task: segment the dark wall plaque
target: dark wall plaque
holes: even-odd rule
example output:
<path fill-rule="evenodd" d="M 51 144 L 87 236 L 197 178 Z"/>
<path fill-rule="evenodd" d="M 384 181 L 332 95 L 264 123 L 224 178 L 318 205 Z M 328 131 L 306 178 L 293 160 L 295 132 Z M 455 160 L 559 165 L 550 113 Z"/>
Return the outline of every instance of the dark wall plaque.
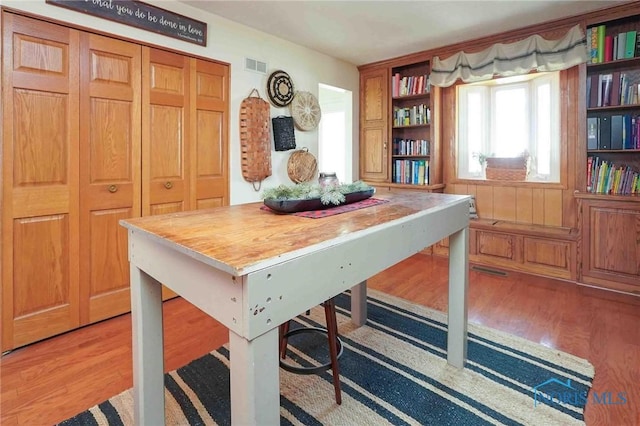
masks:
<path fill-rule="evenodd" d="M 207 24 L 139 1 L 127 0 L 46 0 L 47 3 L 135 27 L 196 44 L 206 47 L 207 33 Z"/>

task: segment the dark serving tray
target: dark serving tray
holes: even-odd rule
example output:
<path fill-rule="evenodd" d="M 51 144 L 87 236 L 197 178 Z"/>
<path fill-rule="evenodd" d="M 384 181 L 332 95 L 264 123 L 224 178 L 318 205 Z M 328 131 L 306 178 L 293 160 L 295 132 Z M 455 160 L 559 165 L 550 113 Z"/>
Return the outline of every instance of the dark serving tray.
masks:
<path fill-rule="evenodd" d="M 279 199 L 263 199 L 264 205 L 275 211 L 283 213 L 292 213 L 304 211 L 326 209 L 338 206 L 334 204 L 322 204 L 320 198 L 314 198 L 310 199 L 287 200 Z M 345 201 L 339 205 L 349 204 L 369 198 L 374 194 L 375 190 L 376 189 L 372 188 L 371 189 L 345 194 Z"/>

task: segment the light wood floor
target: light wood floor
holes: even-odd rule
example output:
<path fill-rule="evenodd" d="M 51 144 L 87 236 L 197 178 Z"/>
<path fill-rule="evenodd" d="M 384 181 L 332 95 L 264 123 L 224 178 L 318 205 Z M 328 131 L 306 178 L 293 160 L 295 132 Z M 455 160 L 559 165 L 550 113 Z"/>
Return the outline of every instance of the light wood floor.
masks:
<path fill-rule="evenodd" d="M 589 360 L 595 367 L 594 392 L 611 392 L 614 399 L 619 392 L 625 392 L 627 403 L 619 405 L 586 404 L 586 425 L 640 425 L 640 298 L 610 293 L 569 283 L 512 273 L 502 277 L 471 271 L 470 276 L 469 321 L 508 332 Z M 1 358 L 1 425 L 15 425 L 50 425 L 67 418 L 132 386 L 131 341 L 130 315 L 125 315 L 16 350 Z M 226 329 L 180 298 L 165 302 L 165 368 L 172 370 L 218 347 L 228 340 Z M 370 287 L 443 311 L 447 309 L 447 259 L 418 254 L 372 278 L 369 282 Z"/>

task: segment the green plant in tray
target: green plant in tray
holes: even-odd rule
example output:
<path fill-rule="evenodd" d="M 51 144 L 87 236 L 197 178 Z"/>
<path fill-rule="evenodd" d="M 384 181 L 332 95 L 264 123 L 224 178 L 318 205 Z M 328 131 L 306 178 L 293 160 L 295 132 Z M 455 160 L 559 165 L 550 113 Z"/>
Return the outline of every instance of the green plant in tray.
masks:
<path fill-rule="evenodd" d="M 322 204 L 326 205 L 330 204 L 339 205 L 345 202 L 345 195 L 356 192 L 365 191 L 373 188 L 360 180 L 349 184 L 346 184 L 322 186 L 317 183 L 306 182 L 293 185 L 281 185 L 277 187 L 265 189 L 262 196 L 263 199 L 284 200 L 291 200 L 320 199 Z"/>

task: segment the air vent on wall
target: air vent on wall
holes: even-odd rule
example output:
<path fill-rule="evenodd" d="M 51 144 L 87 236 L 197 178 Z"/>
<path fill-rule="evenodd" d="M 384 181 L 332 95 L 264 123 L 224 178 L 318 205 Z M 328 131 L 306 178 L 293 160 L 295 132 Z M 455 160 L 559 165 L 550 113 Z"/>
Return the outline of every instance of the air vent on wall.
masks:
<path fill-rule="evenodd" d="M 266 74 L 267 70 L 267 64 L 264 62 L 259 61 L 255 59 L 249 58 L 245 58 L 245 70 L 253 71 L 259 73 Z"/>

